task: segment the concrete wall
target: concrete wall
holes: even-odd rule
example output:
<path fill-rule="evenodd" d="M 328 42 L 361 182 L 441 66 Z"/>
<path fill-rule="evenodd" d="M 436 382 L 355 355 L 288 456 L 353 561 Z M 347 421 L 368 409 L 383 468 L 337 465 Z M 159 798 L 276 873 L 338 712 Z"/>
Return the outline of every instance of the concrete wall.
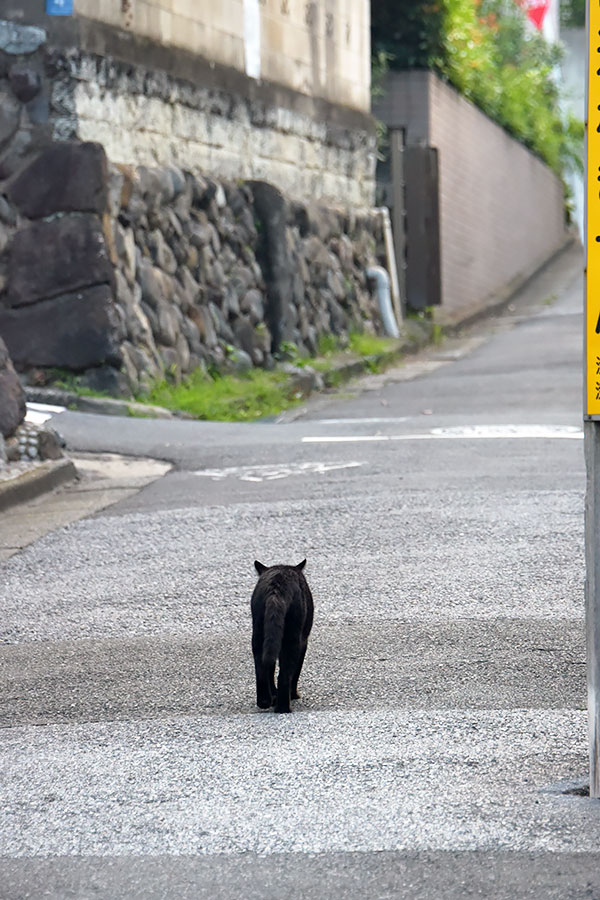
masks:
<path fill-rule="evenodd" d="M 371 207 L 374 189 L 375 139 L 362 121 L 356 129 L 351 119 L 336 126 L 334 110 L 329 114 L 310 101 L 304 108 L 297 104 L 288 105 L 279 95 L 252 96 L 231 93 L 227 89 L 198 86 L 161 74 L 157 76 L 115 62 L 106 67 L 103 59 L 83 54 L 68 60 L 72 98 L 71 137 L 102 143 L 113 162 L 141 165 L 162 166 L 172 163 L 187 169 L 225 179 L 251 178 L 269 180 L 299 202 L 311 197 L 324 202 L 361 207 Z"/>
<path fill-rule="evenodd" d="M 75 0 L 76 14 L 148 37 L 159 43 L 182 48 L 265 80 L 281 84 L 303 93 L 368 112 L 370 107 L 370 0 L 192 0 Z"/>
<path fill-rule="evenodd" d="M 430 72 L 418 71 L 390 74 L 387 92 L 375 111 L 389 126 L 406 128 L 406 143 L 423 143 L 437 148 L 439 156 L 443 318 L 453 320 L 457 315 L 493 302 L 509 283 L 517 282 L 533 272 L 563 244 L 566 238 L 562 184 L 550 169 L 473 105 Z"/>
<path fill-rule="evenodd" d="M 313 200 L 345 206 L 372 207 L 375 181 L 375 124 L 369 112 L 369 5 L 367 0 L 322 0 L 303 3 L 292 0 L 220 0 L 210 3 L 200 0 L 76 0 L 74 17 L 51 17 L 44 14 L 44 0 L 7 0 L 6 20 L 0 19 L 0 51 L 12 28 L 43 28 L 41 47 L 47 79 L 44 88 L 55 140 L 85 140 L 103 143 L 112 162 L 133 165 L 165 166 L 173 163 L 185 169 L 223 179 L 267 179 L 296 201 Z"/>

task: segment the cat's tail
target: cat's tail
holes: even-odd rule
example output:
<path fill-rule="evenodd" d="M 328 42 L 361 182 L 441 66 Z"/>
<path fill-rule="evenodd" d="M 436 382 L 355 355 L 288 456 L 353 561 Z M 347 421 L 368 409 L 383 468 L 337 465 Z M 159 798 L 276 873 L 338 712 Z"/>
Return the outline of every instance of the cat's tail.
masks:
<path fill-rule="evenodd" d="M 263 650 L 262 658 L 265 665 L 273 665 L 278 659 L 282 643 L 285 619 L 285 604 L 282 598 L 276 593 L 270 593 L 266 599 L 264 617 L 264 627 Z"/>

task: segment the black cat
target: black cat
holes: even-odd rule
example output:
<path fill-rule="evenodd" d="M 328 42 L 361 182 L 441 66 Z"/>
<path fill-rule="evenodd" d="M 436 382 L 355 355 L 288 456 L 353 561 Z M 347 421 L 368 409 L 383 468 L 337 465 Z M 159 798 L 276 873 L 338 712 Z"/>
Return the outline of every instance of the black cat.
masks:
<path fill-rule="evenodd" d="M 290 701 L 298 698 L 297 686 L 313 621 L 313 600 L 311 592 L 302 571 L 306 563 L 305 559 L 297 566 L 278 565 L 267 567 L 258 561 L 254 562 L 259 578 L 251 597 L 251 607 L 253 624 L 252 645 L 256 674 L 257 705 L 263 710 L 275 705 L 276 713 L 291 713 Z M 279 659 L 279 671 L 276 689 L 275 684 L 275 664 Z"/>

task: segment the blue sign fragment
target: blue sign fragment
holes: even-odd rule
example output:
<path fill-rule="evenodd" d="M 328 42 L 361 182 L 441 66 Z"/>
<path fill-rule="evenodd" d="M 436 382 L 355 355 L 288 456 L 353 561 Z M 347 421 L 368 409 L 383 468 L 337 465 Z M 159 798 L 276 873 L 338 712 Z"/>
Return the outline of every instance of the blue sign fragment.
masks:
<path fill-rule="evenodd" d="M 73 14 L 73 0 L 46 0 L 46 13 L 49 15 L 65 16 Z"/>

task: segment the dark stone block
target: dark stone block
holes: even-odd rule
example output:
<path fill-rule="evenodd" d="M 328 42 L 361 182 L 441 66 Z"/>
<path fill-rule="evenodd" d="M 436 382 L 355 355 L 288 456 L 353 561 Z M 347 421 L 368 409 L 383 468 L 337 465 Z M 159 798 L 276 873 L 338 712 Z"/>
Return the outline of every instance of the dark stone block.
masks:
<path fill-rule="evenodd" d="M 10 307 L 20 307 L 96 284 L 113 284 L 113 269 L 108 254 L 100 221 L 96 216 L 86 214 L 79 216 L 69 216 L 49 221 L 36 222 L 18 231 L 14 236 L 9 256 L 7 302 Z"/>
<path fill-rule="evenodd" d="M 0 337 L 0 436 L 7 437 L 13 433 L 25 418 L 26 407 L 24 390 L 8 356 L 8 351 L 4 341 Z"/>
<path fill-rule="evenodd" d="M 33 100 L 26 104 L 26 106 L 29 122 L 34 125 L 43 125 L 49 122 L 50 114 L 49 100 L 47 95 L 43 94 L 38 94 Z"/>
<path fill-rule="evenodd" d="M 10 67 L 9 76 L 9 83 L 14 94 L 21 102 L 26 103 L 30 101 L 39 94 L 41 87 L 41 80 L 40 76 L 37 72 L 26 66 L 16 64 Z"/>
<path fill-rule="evenodd" d="M 58 433 L 53 428 L 48 428 L 40 430 L 38 437 L 38 451 L 40 459 L 45 460 L 54 460 L 62 458 L 64 455 L 62 447 L 64 443 Z"/>
<path fill-rule="evenodd" d="M 80 378 L 80 384 L 95 392 L 115 396 L 125 396 L 129 394 L 129 385 L 125 374 L 113 366 L 106 365 L 97 367 L 90 369 Z"/>
<path fill-rule="evenodd" d="M 20 112 L 20 106 L 17 101 L 6 92 L 0 92 L 0 148 L 3 148 L 9 142 L 16 132 L 19 124 Z"/>
<path fill-rule="evenodd" d="M 71 369 L 77 371 L 105 364 L 120 366 L 119 335 L 119 322 L 109 285 L 97 285 L 81 291 L 67 294 L 42 302 L 16 309 L 0 309 L 0 329 L 14 363 L 20 368 L 35 366 L 48 366 Z"/>
<path fill-rule="evenodd" d="M 45 149 L 13 179 L 7 195 L 23 215 L 31 219 L 43 218 L 58 212 L 94 212 L 102 215 L 107 208 L 108 196 L 108 172 L 106 155 L 101 144 L 90 142 L 81 143 L 66 142 L 54 144 Z"/>
<path fill-rule="evenodd" d="M 6 437 L 12 434 L 23 420 L 25 415 L 25 401 L 22 386 L 14 370 L 8 367 L 0 370 L 0 433 Z"/>
<path fill-rule="evenodd" d="M 262 269 L 267 289 L 267 301 L 265 316 L 273 340 L 272 352 L 276 353 L 283 341 L 291 337 L 287 313 L 288 301 L 293 289 L 293 267 L 288 246 L 286 225 L 289 211 L 285 198 L 279 190 L 269 183 L 260 181 L 249 181 L 248 186 L 252 192 L 255 216 L 260 220 L 262 226 L 257 251 L 257 258 Z"/>
<path fill-rule="evenodd" d="M 3 196 L 0 194 L 0 221 L 10 226 L 14 226 L 16 223 L 16 214 L 14 210 Z"/>
<path fill-rule="evenodd" d="M 254 329 L 248 320 L 240 318 L 234 322 L 233 329 L 237 345 L 247 354 L 251 357 L 256 345 L 256 341 Z"/>

